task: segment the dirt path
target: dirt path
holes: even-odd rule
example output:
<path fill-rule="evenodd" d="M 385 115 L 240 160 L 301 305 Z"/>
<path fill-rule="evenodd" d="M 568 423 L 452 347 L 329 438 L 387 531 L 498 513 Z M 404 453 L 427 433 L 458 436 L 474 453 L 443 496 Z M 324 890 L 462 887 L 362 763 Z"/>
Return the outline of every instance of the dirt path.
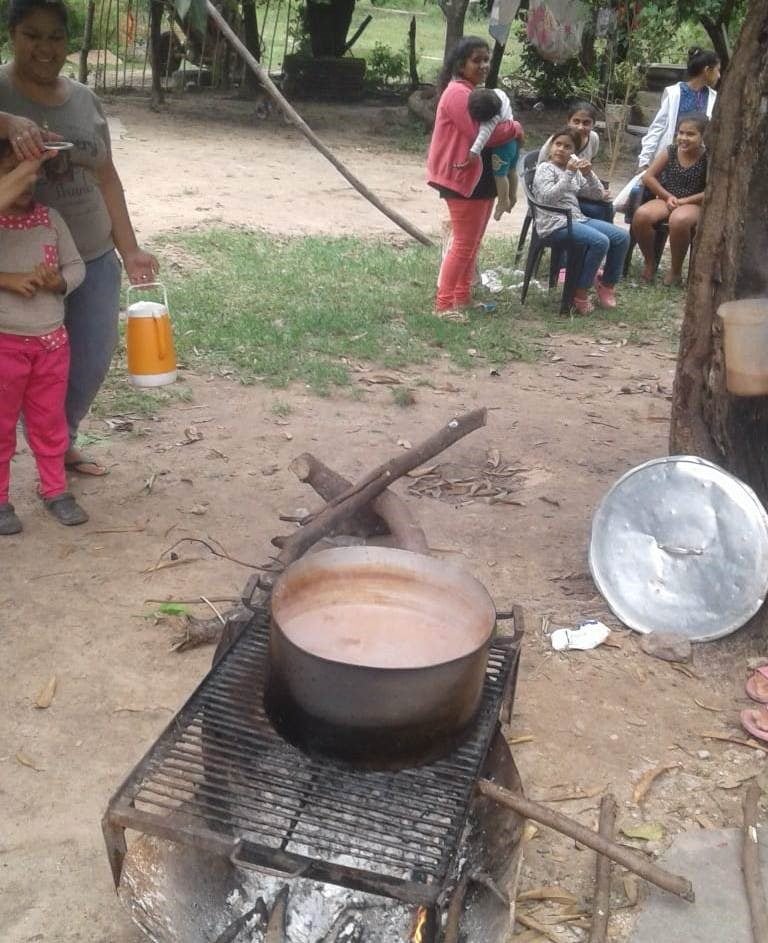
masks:
<path fill-rule="evenodd" d="M 514 748 L 525 784 L 532 797 L 570 797 L 558 807 L 593 825 L 601 789 L 613 788 L 621 801 L 620 822 L 659 821 L 668 832 L 737 821 L 739 780 L 762 766 L 763 755 L 697 737 L 710 728 L 727 729 L 741 700 L 742 664 L 755 645 L 748 635 L 698 651 L 690 676 L 640 654 L 633 635 L 618 629 L 587 576 L 585 554 L 592 510 L 616 477 L 635 464 L 664 453 L 673 363 L 665 349 L 554 335 L 542 364 L 511 366 L 496 378 L 482 362 L 466 375 L 437 364 L 434 389 L 420 388 L 415 407 L 394 407 L 389 389 L 362 383 L 363 398 L 316 399 L 297 389 L 278 396 L 291 410 L 281 418 L 272 392 L 207 375 L 184 375 L 193 398 L 119 433 L 94 418 L 89 430 L 103 437 L 92 449 L 112 466 L 109 478 L 73 483 L 92 521 L 68 532 L 49 520 L 34 499 L 32 459 L 25 450 L 14 463 L 14 500 L 26 526 L 23 536 L 3 539 L 0 632 L 6 675 L 0 698 L 0 938 L 8 943 L 138 943 L 141 938 L 114 897 L 98 824 L 109 796 L 210 666 L 210 648 L 178 656 L 169 650 L 176 627 L 149 617 L 154 599 L 236 596 L 250 572 L 189 545 L 180 549 L 183 564 L 148 574 L 165 549 L 184 536 L 213 537 L 239 559 L 261 561 L 269 554 L 271 535 L 286 531 L 277 516 L 314 503 L 286 468 L 292 456 L 309 449 L 352 478 L 399 449 L 398 440 L 419 441 L 456 412 L 487 404 L 489 425 L 457 445 L 447 458 L 482 473 L 490 449 L 520 470 L 517 506 L 472 503 L 457 509 L 435 499 L 407 497 L 437 554 L 460 562 L 486 583 L 501 608 L 521 602 L 529 623 L 512 735 L 534 738 Z M 222 123 L 206 132 L 187 118 L 160 118 L 132 104 L 109 111 L 125 128 L 115 147 L 136 218 L 145 237 L 173 227 L 221 222 L 264 226 L 277 233 L 304 231 L 388 232 L 375 210 L 340 191 L 340 180 L 283 126 L 259 125 L 259 133 Z M 435 199 L 423 190 L 420 158 L 376 149 L 361 151 L 350 133 L 329 127 L 327 136 L 384 196 L 394 177 L 400 207 L 428 229 L 435 222 Z M 585 898 L 591 891 L 592 856 L 542 831 L 532 841 L 524 873 L 525 884 L 559 883 Z M 598 615 L 615 627 L 614 644 L 591 653 L 553 655 L 540 628 L 546 615 L 555 626 Z M 680 764 L 654 787 L 643 811 L 630 802 L 633 785 L 647 768 Z M 38 692 L 53 675 L 58 680 L 55 700 L 45 711 L 33 707 Z M 194 424 L 204 438 L 187 445 L 184 429 Z M 618 940 L 629 917 L 620 917 L 613 929 Z M 213 168 L 222 186 L 210 187 Z"/>

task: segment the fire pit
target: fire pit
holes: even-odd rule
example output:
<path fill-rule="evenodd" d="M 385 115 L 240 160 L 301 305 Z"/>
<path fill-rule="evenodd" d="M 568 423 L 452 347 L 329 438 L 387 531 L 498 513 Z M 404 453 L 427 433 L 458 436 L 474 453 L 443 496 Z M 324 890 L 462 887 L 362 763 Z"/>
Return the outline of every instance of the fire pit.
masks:
<path fill-rule="evenodd" d="M 517 872 L 515 857 L 520 821 L 516 814 L 476 795 L 475 786 L 481 775 L 508 787 L 520 788 L 515 767 L 499 727 L 499 710 L 511 710 L 519 651 L 519 634 L 492 642 L 478 718 L 461 745 L 443 759 L 414 768 L 375 772 L 353 768 L 335 759 L 306 755 L 282 739 L 267 718 L 262 704 L 268 645 L 267 614 L 262 610 L 249 622 L 111 800 L 102 824 L 115 884 L 137 924 L 157 943 L 244 943 L 248 941 L 403 943 L 440 941 L 447 926 L 473 940 L 503 941 L 509 929 L 509 893 Z M 142 833 L 128 850 L 125 829 Z"/>

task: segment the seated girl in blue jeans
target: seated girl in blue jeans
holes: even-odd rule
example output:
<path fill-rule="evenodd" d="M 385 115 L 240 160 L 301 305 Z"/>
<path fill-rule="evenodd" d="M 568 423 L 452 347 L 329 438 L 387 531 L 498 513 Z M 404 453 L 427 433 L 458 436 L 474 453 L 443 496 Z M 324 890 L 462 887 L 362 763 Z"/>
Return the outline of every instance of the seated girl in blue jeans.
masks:
<path fill-rule="evenodd" d="M 573 307 L 579 314 L 589 314 L 595 309 L 588 295 L 588 289 L 595 283 L 598 303 L 602 308 L 616 308 L 615 286 L 620 277 L 629 244 L 629 232 L 603 220 L 587 218 L 579 207 L 579 195 L 600 200 L 604 191 L 588 160 L 576 157 L 575 153 L 581 142 L 580 136 L 571 127 L 565 127 L 552 136 L 547 160 L 539 164 L 536 170 L 532 188 L 535 199 L 545 205 L 572 210 L 572 237 L 576 243 L 584 245 L 586 253 L 573 300 Z M 553 245 L 569 240 L 565 217 L 561 214 L 538 210 L 536 214 L 536 228 L 538 235 Z M 597 271 L 605 259 L 602 278 L 596 281 Z"/>

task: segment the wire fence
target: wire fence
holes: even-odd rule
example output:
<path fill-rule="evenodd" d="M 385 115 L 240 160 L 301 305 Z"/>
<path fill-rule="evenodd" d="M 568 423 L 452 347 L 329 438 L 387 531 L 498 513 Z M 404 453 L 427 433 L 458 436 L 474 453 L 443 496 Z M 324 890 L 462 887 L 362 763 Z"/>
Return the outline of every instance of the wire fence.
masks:
<path fill-rule="evenodd" d="M 98 91 L 149 90 L 152 86 L 152 60 L 150 36 L 150 5 L 144 0 L 98 0 L 94 11 L 92 37 L 87 49 L 87 30 L 82 51 L 68 57 L 72 76 L 82 78 L 85 63 L 87 84 Z M 187 90 L 194 87 L 233 88 L 245 84 L 246 66 L 209 19 L 203 31 L 177 18 L 173 5 L 164 3 L 157 60 L 161 65 L 161 84 L 167 89 Z M 285 56 L 294 51 L 297 42 L 296 17 L 297 0 L 267 0 L 256 10 L 261 62 L 270 73 L 281 73 Z M 242 16 L 227 16 L 236 32 L 243 34 Z"/>

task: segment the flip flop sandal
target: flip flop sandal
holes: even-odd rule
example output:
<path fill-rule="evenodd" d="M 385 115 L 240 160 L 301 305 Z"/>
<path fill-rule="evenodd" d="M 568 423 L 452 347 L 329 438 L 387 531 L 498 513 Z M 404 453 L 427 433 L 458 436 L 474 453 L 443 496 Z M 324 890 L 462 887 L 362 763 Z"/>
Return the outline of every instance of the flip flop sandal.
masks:
<path fill-rule="evenodd" d="M 86 523 L 90 519 L 85 510 L 78 505 L 71 493 L 65 492 L 57 496 L 49 499 L 43 499 L 46 508 L 57 521 L 66 526 L 74 526 Z"/>
<path fill-rule="evenodd" d="M 15 513 L 14 505 L 8 503 L 4 503 L 0 505 L 0 535 L 11 535 L 16 534 L 22 531 L 22 522 Z"/>
<path fill-rule="evenodd" d="M 756 668 L 746 681 L 746 693 L 754 701 L 764 704 L 768 704 L 768 665 Z M 765 689 L 761 695 L 760 689 L 761 686 Z"/>
<path fill-rule="evenodd" d="M 102 477 L 109 474 L 109 469 L 101 465 L 95 460 L 86 456 L 84 456 L 76 460 L 65 462 L 65 469 L 73 473 L 88 477 Z M 97 470 L 87 470 L 89 467 Z"/>
<path fill-rule="evenodd" d="M 434 311 L 435 316 L 444 321 L 455 323 L 468 323 L 469 319 L 465 313 L 457 310 L 448 310 L 444 311 Z"/>
<path fill-rule="evenodd" d="M 743 709 L 740 715 L 741 723 L 744 729 L 755 739 L 768 742 L 768 706 L 763 706 Z"/>

